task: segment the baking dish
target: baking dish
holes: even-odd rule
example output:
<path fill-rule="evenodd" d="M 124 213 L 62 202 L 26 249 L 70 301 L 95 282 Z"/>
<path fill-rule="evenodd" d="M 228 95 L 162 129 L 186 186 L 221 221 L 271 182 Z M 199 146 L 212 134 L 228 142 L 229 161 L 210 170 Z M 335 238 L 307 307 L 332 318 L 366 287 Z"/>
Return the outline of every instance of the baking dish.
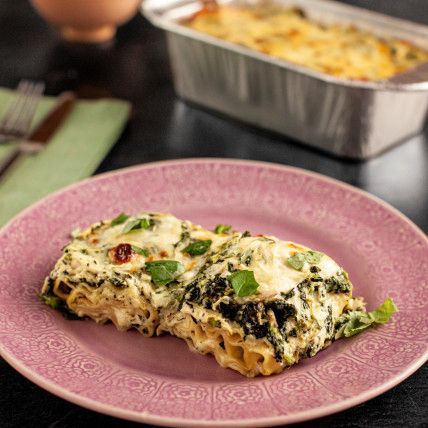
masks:
<path fill-rule="evenodd" d="M 191 0 L 146 0 L 142 6 L 142 12 L 153 24 L 166 31 L 176 93 L 183 98 L 221 112 L 253 125 L 286 135 L 317 148 L 340 156 L 357 159 L 367 159 L 419 132 L 423 128 L 428 108 L 428 63 L 423 64 L 412 70 L 384 81 L 361 81 L 340 79 L 198 32 L 183 26 L 180 22 L 201 9 L 202 2 Z M 279 0 L 275 3 L 287 7 L 296 6 L 302 8 L 309 18 L 327 25 L 334 22 L 351 23 L 382 37 L 389 36 L 406 39 L 428 51 L 428 27 L 331 1 L 303 0 Z M 230 0 L 218 3 L 232 4 Z M 236 3 L 245 4 L 242 0 Z"/>

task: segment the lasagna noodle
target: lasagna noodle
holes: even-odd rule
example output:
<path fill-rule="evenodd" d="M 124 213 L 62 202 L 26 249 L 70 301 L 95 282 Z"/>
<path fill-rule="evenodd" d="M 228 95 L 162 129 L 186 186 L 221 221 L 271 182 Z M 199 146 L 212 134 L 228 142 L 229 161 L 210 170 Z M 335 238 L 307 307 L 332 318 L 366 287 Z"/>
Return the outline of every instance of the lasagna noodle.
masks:
<path fill-rule="evenodd" d="M 239 330 L 231 334 L 230 332 L 224 329 L 212 326 L 207 323 L 198 322 L 188 314 L 175 314 L 168 320 L 162 323 L 158 331 L 159 333 L 166 332 L 176 337 L 184 339 L 191 350 L 197 353 L 206 354 L 212 354 L 220 366 L 233 369 L 246 376 L 253 377 L 260 374 L 265 375 L 270 375 L 275 373 L 279 373 L 284 369 L 284 364 L 276 361 L 272 347 L 269 343 L 264 340 L 258 339 L 249 339 L 245 340 Z"/>
<path fill-rule="evenodd" d="M 54 280 L 53 292 L 56 296 L 65 301 L 68 307 L 80 317 L 86 316 L 101 324 L 111 321 L 119 330 L 124 331 L 133 328 L 137 330 L 145 336 L 153 336 L 159 323 L 159 318 L 158 311 L 149 302 L 146 298 L 138 293 L 130 293 L 129 289 L 119 290 L 110 284 L 105 284 L 98 288 L 91 287 L 83 283 L 77 285 L 71 284 L 68 278 L 64 277 L 59 277 Z"/>
<path fill-rule="evenodd" d="M 83 232 L 68 245 L 42 288 L 42 295 L 58 297 L 79 316 L 88 316 L 100 324 L 111 320 L 119 330 L 135 329 L 147 336 L 165 333 L 184 339 L 193 351 L 204 354 L 212 354 L 220 365 L 237 371 L 246 376 L 269 375 L 279 372 L 306 356 L 314 355 L 334 340 L 334 322 L 351 303 L 352 289 L 346 275 L 332 259 L 324 254 L 315 268 L 294 269 L 286 264 L 290 255 L 311 250 L 296 244 L 261 235 L 252 238 L 246 233 L 216 234 L 165 214 L 152 215 L 155 226 L 151 229 L 123 233 L 123 226 L 113 226 L 108 222 L 102 222 Z M 111 260 L 111 250 L 130 240 L 141 247 L 178 260 L 185 266 L 185 271 L 173 284 L 156 286 L 145 271 L 146 255 L 132 254 L 126 263 L 116 264 Z M 228 281 L 229 271 L 250 270 L 260 279 L 258 293 L 243 298 L 236 296 Z M 221 307 L 232 303 L 243 311 L 260 307 L 260 313 L 256 313 L 250 321 L 228 316 Z M 212 240 L 211 249 L 202 255 L 191 256 L 184 251 L 189 243 L 199 238 Z M 334 279 L 333 284 L 345 286 L 345 291 L 329 290 L 326 285 L 330 277 Z M 293 309 L 282 321 L 277 312 Z M 249 331 L 248 322 L 257 328 L 262 330 Z"/>
<path fill-rule="evenodd" d="M 332 309 L 332 321 L 330 331 L 323 331 L 326 317 L 326 313 L 318 310 L 321 302 L 317 300 L 317 292 L 309 296 L 310 304 L 305 312 L 303 309 L 297 321 L 291 321 L 291 327 L 297 327 L 296 337 L 287 339 L 285 352 L 281 359 L 276 358 L 274 346 L 265 338 L 245 337 L 241 328 L 232 324 L 227 328 L 215 326 L 196 318 L 201 311 L 206 318 L 203 307 L 193 313 L 186 304 L 183 310 L 166 316 L 158 328 L 157 334 L 165 332 L 185 340 L 192 351 L 203 354 L 213 354 L 217 362 L 223 367 L 233 369 L 248 377 L 253 377 L 261 374 L 266 376 L 281 372 L 285 368 L 298 362 L 301 358 L 314 355 L 331 344 L 334 338 L 333 325 L 346 307 L 351 304 L 350 294 L 335 295 L 328 298 Z M 221 315 L 213 311 L 209 311 L 211 315 Z M 308 344 L 312 344 L 309 349 Z"/>

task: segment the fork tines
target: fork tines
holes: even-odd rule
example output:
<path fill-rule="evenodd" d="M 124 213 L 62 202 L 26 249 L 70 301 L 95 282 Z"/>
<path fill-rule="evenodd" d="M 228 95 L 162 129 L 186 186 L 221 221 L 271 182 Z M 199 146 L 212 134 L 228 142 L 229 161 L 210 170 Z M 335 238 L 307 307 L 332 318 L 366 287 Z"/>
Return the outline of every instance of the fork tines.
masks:
<path fill-rule="evenodd" d="M 39 100 L 44 90 L 45 86 L 43 82 L 34 82 L 27 80 L 21 80 L 16 90 L 16 94 L 10 102 L 4 115 L 0 123 L 0 142 L 7 140 L 22 138 L 28 134 L 35 111 Z"/>

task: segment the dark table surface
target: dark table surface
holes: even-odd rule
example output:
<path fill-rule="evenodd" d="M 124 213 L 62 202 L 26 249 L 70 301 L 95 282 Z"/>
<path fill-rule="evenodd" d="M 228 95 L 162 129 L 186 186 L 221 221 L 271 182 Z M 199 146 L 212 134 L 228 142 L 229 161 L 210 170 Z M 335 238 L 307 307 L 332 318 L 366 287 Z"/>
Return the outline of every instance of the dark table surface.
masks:
<path fill-rule="evenodd" d="M 67 46 L 60 43 L 55 34 L 35 13 L 26 0 L 0 0 L 0 85 L 13 88 L 21 78 L 43 79 L 47 84 L 47 93 L 54 95 L 65 89 L 75 89 L 81 96 L 94 97 L 108 95 L 131 100 L 134 107 L 132 119 L 119 141 L 99 167 L 97 173 L 132 165 L 163 159 L 208 156 L 264 160 L 306 168 L 341 180 L 366 190 L 380 197 L 404 213 L 424 231 L 428 232 L 428 159 L 427 132 L 376 158 L 363 163 L 339 160 L 306 148 L 288 139 L 257 130 L 183 102 L 174 95 L 163 33 L 138 16 L 119 30 L 114 44 L 102 47 L 90 47 Z M 0 359 L 0 427 L 49 426 L 54 427 L 95 426 L 112 427 L 137 425 L 90 411 L 65 401 L 37 387 L 12 369 L 4 360 Z M 300 425 L 306 427 L 428 427 L 428 366 L 427 364 L 402 383 L 378 397 L 349 410 Z M 350 0 L 346 2 L 428 24 L 428 5 L 426 0 Z"/>

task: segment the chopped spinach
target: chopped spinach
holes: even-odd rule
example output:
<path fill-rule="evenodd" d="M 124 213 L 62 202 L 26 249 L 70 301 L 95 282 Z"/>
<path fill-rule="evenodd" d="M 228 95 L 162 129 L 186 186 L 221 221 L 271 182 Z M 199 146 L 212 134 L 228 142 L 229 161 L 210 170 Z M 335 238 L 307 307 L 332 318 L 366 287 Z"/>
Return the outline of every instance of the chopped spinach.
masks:
<path fill-rule="evenodd" d="M 219 306 L 218 307 L 219 312 L 227 319 L 231 320 L 235 320 L 236 317 L 240 307 L 236 303 L 232 302 L 227 303 L 225 302 L 220 302 Z"/>
<path fill-rule="evenodd" d="M 199 288 L 197 283 L 193 282 L 186 287 L 185 298 L 186 301 L 190 301 L 191 302 L 196 301 L 199 299 L 200 295 L 200 288 Z"/>
<path fill-rule="evenodd" d="M 205 286 L 204 291 L 204 296 L 208 297 L 210 300 L 215 301 L 217 300 L 226 294 L 226 290 L 228 287 L 228 281 L 224 278 L 217 274 L 212 281 L 211 279 Z"/>
<path fill-rule="evenodd" d="M 237 315 L 236 320 L 243 328 L 246 335 L 252 334 L 257 338 L 265 337 L 268 332 L 268 324 L 265 309 L 263 303 L 259 302 L 257 303 L 251 302 L 243 305 Z"/>
<path fill-rule="evenodd" d="M 338 293 L 346 293 L 351 291 L 352 287 L 347 274 L 345 271 L 343 271 L 334 276 L 326 279 L 325 282 L 327 292 Z"/>
<path fill-rule="evenodd" d="M 281 329 L 286 321 L 290 317 L 294 317 L 297 311 L 294 305 L 280 301 L 276 300 L 266 304 L 266 310 L 272 310 L 274 314 L 279 328 Z"/>

